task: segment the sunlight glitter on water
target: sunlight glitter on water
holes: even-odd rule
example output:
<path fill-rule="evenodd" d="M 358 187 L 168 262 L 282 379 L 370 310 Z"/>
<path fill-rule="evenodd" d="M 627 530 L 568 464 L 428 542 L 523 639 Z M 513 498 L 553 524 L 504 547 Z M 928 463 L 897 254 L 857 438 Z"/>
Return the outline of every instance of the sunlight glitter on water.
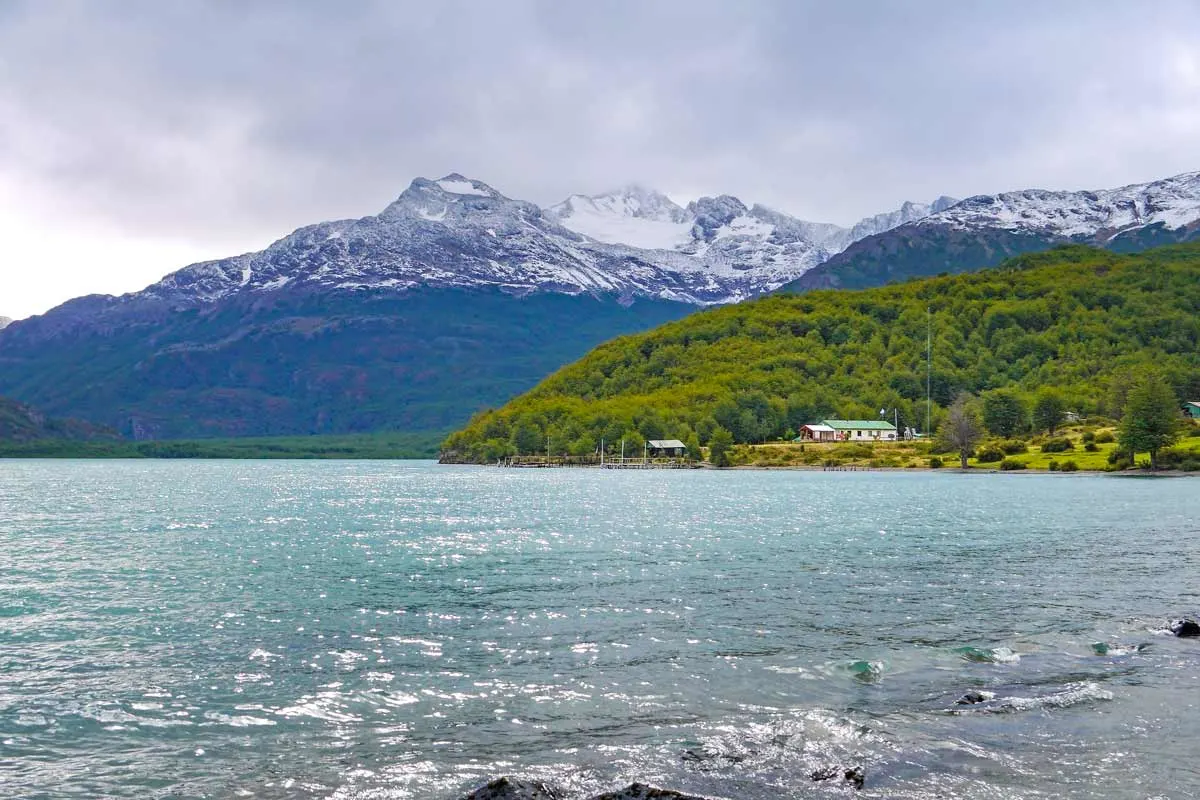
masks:
<path fill-rule="evenodd" d="M 640 780 L 723 797 L 822 796 L 846 790 L 809 779 L 844 764 L 864 770 L 867 790 L 891 797 L 1141 797 L 1200 787 L 1186 750 L 1200 730 L 1187 692 L 1200 682 L 1200 657 L 1193 643 L 1153 634 L 1166 617 L 1194 611 L 1200 507 L 1194 481 L 1124 482 L 1089 476 L 1055 479 L 861 473 L 607 473 L 567 470 L 542 474 L 390 463 L 54 463 L 0 462 L 0 543 L 7 558 L 0 583 L 0 759 L 0 795 L 138 797 L 209 796 L 451 798 L 501 773 L 544 779 L 580 796 Z M 985 699 L 959 706 L 968 691 Z"/>

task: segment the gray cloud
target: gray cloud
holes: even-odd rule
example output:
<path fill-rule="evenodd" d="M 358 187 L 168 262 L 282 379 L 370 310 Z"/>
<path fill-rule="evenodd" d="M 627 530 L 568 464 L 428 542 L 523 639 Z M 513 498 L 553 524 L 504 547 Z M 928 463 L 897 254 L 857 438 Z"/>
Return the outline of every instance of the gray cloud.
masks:
<path fill-rule="evenodd" d="M 206 242 L 267 240 L 308 221 L 376 212 L 415 176 L 464 171 L 514 196 L 547 204 L 575 191 L 600 191 L 634 179 L 682 195 L 728 192 L 808 218 L 846 223 L 909 200 L 1037 186 L 1055 188 L 1103 187 L 1200 168 L 1200 7 L 1187 2 L 858 3 L 652 1 L 552 2 L 548 0 L 322 3 L 0 1 L 0 176 L 14 176 L 62 212 L 126 230 Z"/>

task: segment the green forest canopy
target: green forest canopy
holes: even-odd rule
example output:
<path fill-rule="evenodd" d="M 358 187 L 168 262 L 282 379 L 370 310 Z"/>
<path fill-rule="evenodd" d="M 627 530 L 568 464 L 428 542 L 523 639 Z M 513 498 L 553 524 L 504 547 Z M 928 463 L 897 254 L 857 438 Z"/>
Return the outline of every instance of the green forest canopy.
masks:
<path fill-rule="evenodd" d="M 1042 387 L 1057 387 L 1073 411 L 1117 417 L 1132 377 L 1151 365 L 1167 376 L 1180 399 L 1200 396 L 1200 246 L 1193 243 L 1124 256 L 1084 246 L 1067 246 L 1011 259 L 995 269 L 863 290 L 783 294 L 700 312 L 644 333 L 611 340 L 498 409 L 481 412 L 443 444 L 444 458 L 485 462 L 511 454 L 545 453 L 548 439 L 553 453 L 592 454 L 602 438 L 611 452 L 623 438 L 636 453 L 644 439 L 694 437 L 704 444 L 718 426 L 728 429 L 739 444 L 783 438 L 804 423 L 828 417 L 875 419 L 884 408 L 890 420 L 897 411 L 900 425 L 925 430 L 927 308 L 931 322 L 933 426 L 957 393 L 1009 388 L 1029 397 Z"/>

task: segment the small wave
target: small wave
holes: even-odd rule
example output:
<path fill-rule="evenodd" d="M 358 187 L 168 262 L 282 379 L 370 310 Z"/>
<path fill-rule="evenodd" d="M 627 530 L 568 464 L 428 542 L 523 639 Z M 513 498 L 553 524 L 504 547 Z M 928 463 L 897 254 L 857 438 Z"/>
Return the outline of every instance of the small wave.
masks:
<path fill-rule="evenodd" d="M 1098 684 L 1091 682 L 1072 685 L 1061 691 L 1045 695 L 1030 697 L 1017 696 L 991 697 L 975 706 L 970 710 L 988 713 L 1013 713 L 1041 709 L 1066 708 L 1083 703 L 1113 700 L 1113 694 Z"/>
<path fill-rule="evenodd" d="M 324 692 L 313 696 L 303 696 L 296 704 L 274 711 L 277 715 L 287 717 L 309 717 L 330 722 L 343 723 L 361 722 L 360 718 L 343 710 L 343 696 L 337 692 Z"/>
<path fill-rule="evenodd" d="M 203 715 L 206 719 L 216 723 L 224 724 L 234 727 L 258 727 L 273 726 L 277 724 L 275 721 L 268 719 L 246 715 L 229 715 L 217 712 L 207 712 Z"/>
<path fill-rule="evenodd" d="M 1010 648 L 1006 647 L 986 648 L 979 648 L 966 645 L 955 650 L 964 660 L 976 663 L 998 663 L 1005 664 L 1016 663 L 1020 661 L 1021 656 Z"/>
<path fill-rule="evenodd" d="M 885 668 L 883 663 L 878 661 L 871 661 L 861 660 L 850 663 L 845 667 L 854 679 L 862 682 L 871 683 L 877 682 L 882 678 Z"/>
<path fill-rule="evenodd" d="M 1145 650 L 1147 645 L 1143 644 L 1133 645 L 1112 644 L 1101 642 L 1096 642 L 1091 645 L 1091 649 L 1096 655 L 1105 656 L 1124 656 L 1136 654 Z"/>

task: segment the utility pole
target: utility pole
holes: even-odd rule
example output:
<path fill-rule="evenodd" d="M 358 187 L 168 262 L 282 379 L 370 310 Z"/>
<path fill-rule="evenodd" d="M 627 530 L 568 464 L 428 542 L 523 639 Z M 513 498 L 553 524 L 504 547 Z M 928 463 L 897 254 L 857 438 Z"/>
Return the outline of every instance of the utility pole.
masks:
<path fill-rule="evenodd" d="M 604 465 L 605 453 L 605 447 L 604 438 L 602 437 L 600 448 L 600 463 L 602 467 Z"/>
<path fill-rule="evenodd" d="M 547 436 L 547 465 L 549 465 L 551 456 L 551 438 L 549 434 Z"/>
<path fill-rule="evenodd" d="M 931 340 L 932 323 L 931 320 L 931 307 L 927 307 L 927 402 L 926 425 L 926 437 L 931 436 Z"/>

